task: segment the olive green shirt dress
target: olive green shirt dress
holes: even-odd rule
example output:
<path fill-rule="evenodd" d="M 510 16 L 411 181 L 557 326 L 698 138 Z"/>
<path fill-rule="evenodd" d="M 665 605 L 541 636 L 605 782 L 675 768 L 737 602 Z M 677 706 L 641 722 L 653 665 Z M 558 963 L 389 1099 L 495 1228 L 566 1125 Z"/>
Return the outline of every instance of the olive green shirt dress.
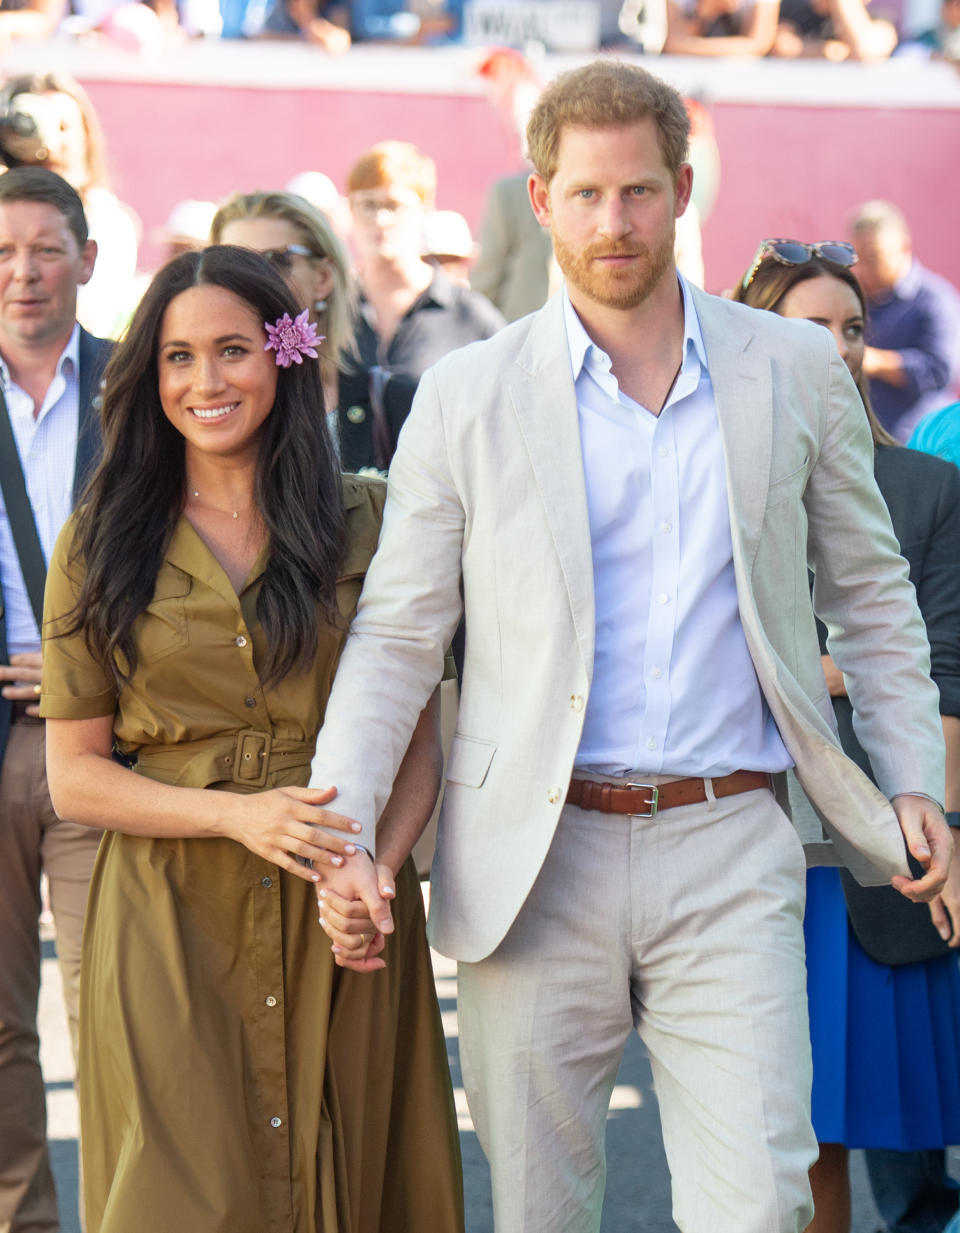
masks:
<path fill-rule="evenodd" d="M 87 1233 L 463 1233 L 463 1206 L 459 1147 L 445 1043 L 434 990 L 418 883 L 410 861 L 399 875 L 395 933 L 386 941 L 386 970 L 360 975 L 336 967 L 318 920 L 314 888 L 227 839 L 153 839 L 108 832 L 101 845 L 90 891 L 83 952 L 79 1078 Z M 266 650 L 255 608 L 265 553 L 239 594 L 185 516 L 176 525 L 149 605 L 134 625 L 140 660 L 130 683 L 117 694 L 110 677 L 91 659 L 82 634 L 56 637 L 60 620 L 73 606 L 80 566 L 71 560 L 72 522 L 63 530 L 50 566 L 46 598 L 42 715 L 78 719 L 113 714 L 116 745 L 139 773 L 169 784 L 244 792 L 307 782 L 314 742 L 346 632 L 379 531 L 384 485 L 352 475 L 343 479 L 349 546 L 337 590 L 343 625 L 322 629 L 313 666 L 265 688 L 257 671 Z"/>

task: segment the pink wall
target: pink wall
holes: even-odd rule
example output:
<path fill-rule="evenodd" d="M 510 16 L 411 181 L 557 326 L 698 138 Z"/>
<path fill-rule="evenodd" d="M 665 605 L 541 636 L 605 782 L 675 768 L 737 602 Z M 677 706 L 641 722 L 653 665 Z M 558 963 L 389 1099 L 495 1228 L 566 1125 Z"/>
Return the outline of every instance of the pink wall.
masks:
<path fill-rule="evenodd" d="M 280 186 L 300 169 L 324 169 L 340 186 L 354 156 L 369 145 L 388 137 L 409 139 L 436 158 L 440 171 L 439 205 L 461 211 L 478 227 L 488 184 L 516 168 L 511 143 L 489 102 L 479 94 L 366 93 L 341 89 L 271 89 L 97 80 L 86 82 L 106 129 L 119 192 L 142 216 L 146 242 L 177 199 L 187 196 L 216 199 L 233 190 Z M 857 203 L 878 196 L 894 199 L 908 214 L 920 259 L 960 284 L 960 228 L 956 225 L 960 108 L 928 109 L 719 102 L 711 106 L 722 160 L 720 194 L 704 235 L 708 287 L 715 291 L 731 284 L 747 265 L 760 238 L 773 235 L 812 239 L 844 238 L 846 217 Z M 145 265 L 156 254 L 145 244 Z"/>

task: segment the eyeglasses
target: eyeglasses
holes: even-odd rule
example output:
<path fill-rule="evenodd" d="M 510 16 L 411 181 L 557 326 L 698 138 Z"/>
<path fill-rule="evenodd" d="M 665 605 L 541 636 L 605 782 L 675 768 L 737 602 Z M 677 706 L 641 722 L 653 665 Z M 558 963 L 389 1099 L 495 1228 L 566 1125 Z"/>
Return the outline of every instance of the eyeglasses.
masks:
<path fill-rule="evenodd" d="M 322 255 L 316 253 L 307 247 L 299 244 L 290 244 L 282 248 L 263 250 L 260 255 L 268 261 L 283 275 L 289 274 L 292 270 L 294 256 L 300 256 L 312 259 L 322 259 Z"/>
<path fill-rule="evenodd" d="M 375 221 L 381 213 L 393 217 L 405 213 L 421 203 L 416 195 L 411 193 L 410 200 L 398 200 L 394 198 L 381 198 L 352 195 L 350 201 L 351 209 L 359 218 L 369 221 Z"/>
<path fill-rule="evenodd" d="M 793 266 L 802 265 L 814 257 L 818 257 L 833 264 L 848 268 L 857 263 L 858 255 L 853 246 L 846 242 L 831 242 L 807 243 L 786 239 L 765 239 L 760 243 L 752 263 L 742 281 L 742 291 L 749 286 L 763 260 L 768 256 L 782 265 Z"/>

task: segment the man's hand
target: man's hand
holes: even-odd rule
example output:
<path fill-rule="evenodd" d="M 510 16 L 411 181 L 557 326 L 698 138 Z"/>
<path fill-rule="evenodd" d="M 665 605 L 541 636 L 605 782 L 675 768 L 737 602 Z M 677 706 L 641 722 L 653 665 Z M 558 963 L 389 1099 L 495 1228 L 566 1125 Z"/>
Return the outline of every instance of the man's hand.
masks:
<path fill-rule="evenodd" d="M 375 865 L 364 852 L 349 858 L 342 869 L 324 869 L 323 884 L 318 890 L 319 923 L 331 939 L 336 964 L 360 972 L 370 972 L 385 967 L 385 962 L 378 957 L 384 946 L 384 935 L 393 931 L 394 925 L 389 902 L 395 895 L 395 876 L 387 865 Z"/>
<path fill-rule="evenodd" d="M 892 880 L 893 887 L 910 900 L 916 902 L 930 901 L 942 891 L 945 884 L 953 850 L 953 839 L 943 814 L 936 804 L 927 798 L 906 794 L 898 794 L 891 802 L 896 813 L 910 854 L 927 870 L 919 880 L 896 875 Z"/>
<path fill-rule="evenodd" d="M 42 665 L 42 656 L 40 652 L 28 652 L 11 655 L 9 665 L 0 665 L 0 681 L 9 683 L 4 685 L 0 691 L 5 699 L 13 701 L 27 702 L 26 713 L 34 717 L 39 717 L 39 700 Z"/>
<path fill-rule="evenodd" d="M 960 949 L 960 859 L 955 852 L 949 868 L 947 879 L 942 892 L 930 901 L 929 908 L 932 921 L 939 934 L 953 948 Z"/>

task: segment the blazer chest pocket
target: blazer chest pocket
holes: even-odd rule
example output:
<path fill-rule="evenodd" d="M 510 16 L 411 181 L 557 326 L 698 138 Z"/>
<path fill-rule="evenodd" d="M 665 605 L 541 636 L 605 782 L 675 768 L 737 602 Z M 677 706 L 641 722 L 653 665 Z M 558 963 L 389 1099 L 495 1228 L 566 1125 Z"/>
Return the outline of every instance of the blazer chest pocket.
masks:
<path fill-rule="evenodd" d="M 447 763 L 445 777 L 447 781 L 478 789 L 484 782 L 496 749 L 496 743 L 466 736 L 455 733 Z"/>
<path fill-rule="evenodd" d="M 766 506 L 768 510 L 787 501 L 798 497 L 804 490 L 808 474 L 809 457 L 805 457 L 800 465 L 785 475 L 771 481 L 768 489 Z"/>
<path fill-rule="evenodd" d="M 158 576 L 152 600 L 138 619 L 136 637 L 141 662 L 155 662 L 189 645 L 189 634 L 185 601 L 192 588 L 192 578 L 182 571 L 167 567 Z"/>

